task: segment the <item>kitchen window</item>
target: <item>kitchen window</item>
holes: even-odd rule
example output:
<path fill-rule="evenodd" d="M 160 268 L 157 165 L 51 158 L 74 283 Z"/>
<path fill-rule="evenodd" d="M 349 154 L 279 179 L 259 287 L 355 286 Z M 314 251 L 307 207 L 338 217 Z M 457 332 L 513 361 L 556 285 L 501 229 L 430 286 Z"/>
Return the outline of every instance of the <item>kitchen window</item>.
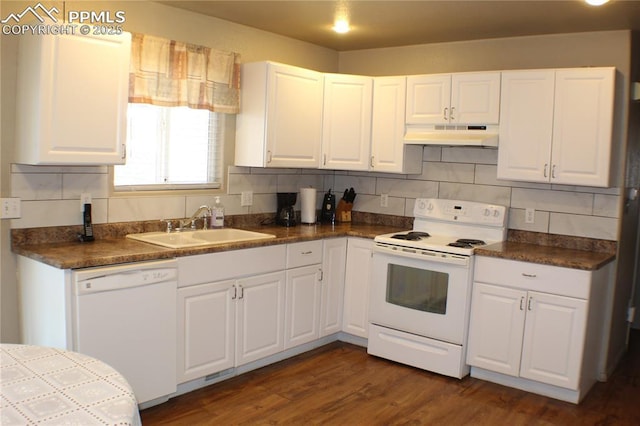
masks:
<path fill-rule="evenodd" d="M 230 131 L 239 110 L 239 57 L 237 53 L 217 50 L 209 47 L 136 33 L 132 34 L 128 114 L 127 121 L 127 156 L 125 165 L 114 167 L 114 191 L 192 189 L 221 188 L 225 161 L 223 147 L 228 146 Z"/>
<path fill-rule="evenodd" d="M 130 103 L 128 107 L 127 128 L 127 156 L 126 165 L 114 166 L 114 189 L 118 191 L 217 188 L 221 188 L 223 164 L 223 150 L 225 134 L 225 122 L 227 114 L 211 112 L 204 109 L 194 109 L 186 107 L 165 107 L 146 104 Z"/>

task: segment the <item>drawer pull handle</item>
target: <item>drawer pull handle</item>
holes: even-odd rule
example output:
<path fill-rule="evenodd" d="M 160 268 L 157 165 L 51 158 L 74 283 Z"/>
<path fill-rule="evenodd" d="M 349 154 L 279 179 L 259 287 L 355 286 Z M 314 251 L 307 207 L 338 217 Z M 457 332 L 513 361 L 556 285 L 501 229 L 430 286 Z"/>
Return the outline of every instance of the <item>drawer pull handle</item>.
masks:
<path fill-rule="evenodd" d="M 537 276 L 536 274 L 532 274 L 522 273 L 522 276 L 529 278 L 536 278 Z"/>
<path fill-rule="evenodd" d="M 313 253 L 313 251 L 304 251 L 306 252 L 301 252 L 302 255 L 308 255 Z"/>

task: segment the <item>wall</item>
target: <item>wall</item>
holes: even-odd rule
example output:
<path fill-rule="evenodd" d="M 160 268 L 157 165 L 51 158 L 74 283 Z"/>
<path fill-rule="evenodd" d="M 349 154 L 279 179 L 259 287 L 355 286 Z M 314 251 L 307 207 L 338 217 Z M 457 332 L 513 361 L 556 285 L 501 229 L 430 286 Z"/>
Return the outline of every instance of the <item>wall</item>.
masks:
<path fill-rule="evenodd" d="M 14 256 L 10 253 L 9 228 L 81 224 L 79 192 L 91 192 L 94 198 L 94 214 L 96 223 L 169 217 L 184 217 L 202 203 L 213 203 L 212 193 L 189 196 L 174 193 L 150 197 L 110 195 L 109 172 L 108 167 L 37 167 L 12 165 L 13 148 L 17 37 L 1 35 L 1 109 L 0 191 L 3 197 L 11 195 L 22 198 L 22 219 L 0 221 L 1 285 L 0 289 L 1 317 L 0 342 L 19 342 L 17 288 Z M 125 11 L 126 20 L 124 27 L 127 31 L 144 33 L 239 52 L 243 62 L 272 60 L 327 72 L 337 72 L 338 57 L 335 51 L 251 28 L 146 1 L 100 2 L 58 2 L 42 1 L 47 8 L 55 6 L 60 10 L 87 10 L 90 3 L 90 10 Z M 3 18 L 11 12 L 20 12 L 35 2 L 15 2 L 2 0 L 0 14 Z M 224 199 L 232 213 L 239 213 L 239 202 Z M 260 197 L 256 198 L 256 209 L 260 209 Z M 268 208 L 275 212 L 269 201 Z"/>
<path fill-rule="evenodd" d="M 228 183 L 223 200 L 229 214 L 275 212 L 275 192 L 292 191 L 311 185 L 321 190 L 332 188 L 338 192 L 353 186 L 359 194 L 355 204 L 355 210 L 388 214 L 411 215 L 415 197 L 459 198 L 503 204 L 511 207 L 510 228 L 617 240 L 620 214 L 620 188 L 603 189 L 509 182 L 495 180 L 497 150 L 477 148 L 424 148 L 422 174 L 404 175 L 289 169 L 265 169 L 229 167 Z M 92 9 L 126 9 L 126 30 L 152 34 L 240 52 L 244 62 L 268 59 L 323 71 L 367 74 L 371 75 L 428 73 L 493 69 L 577 66 L 584 64 L 617 66 L 624 73 L 628 72 L 628 32 L 612 32 L 478 41 L 337 53 L 326 49 L 219 20 L 152 3 L 140 2 L 104 3 L 92 2 Z M 21 219 L 1 222 L 6 235 L 8 226 L 15 228 L 75 224 L 81 223 L 78 198 L 81 192 L 91 192 L 94 199 L 94 223 L 186 217 L 202 203 L 212 203 L 213 194 L 203 193 L 187 196 L 180 192 L 154 196 L 113 196 L 110 191 L 108 167 L 39 167 L 10 165 L 10 158 L 3 156 L 3 190 L 23 199 L 23 215 Z M 2 341 L 15 341 L 17 335 L 15 271 L 12 256 L 2 256 L 10 259 L 10 270 L 2 264 Z M 2 39 L 3 86 L 12 87 L 11 69 L 15 68 L 15 50 L 6 49 Z M 14 105 L 3 93 L 2 154 L 12 142 L 12 117 L 4 115 L 5 105 Z M 240 207 L 240 192 L 244 190 L 254 191 L 254 206 Z M 536 221 L 533 225 L 523 224 L 524 207 L 536 207 Z M 381 193 L 389 194 L 389 208 L 379 207 Z M 3 253 L 9 253 L 7 236 L 3 235 Z M 74 8 L 73 3 L 66 2 L 66 9 Z"/>

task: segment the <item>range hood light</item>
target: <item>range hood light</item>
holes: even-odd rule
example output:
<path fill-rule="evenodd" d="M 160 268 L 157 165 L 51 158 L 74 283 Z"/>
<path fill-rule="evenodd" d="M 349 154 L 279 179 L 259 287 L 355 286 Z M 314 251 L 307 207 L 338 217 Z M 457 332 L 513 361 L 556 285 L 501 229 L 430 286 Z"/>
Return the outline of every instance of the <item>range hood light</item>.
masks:
<path fill-rule="evenodd" d="M 404 138 L 404 144 L 421 145 L 454 146 L 498 147 L 498 131 L 497 126 L 491 126 L 489 129 L 488 126 L 452 126 L 456 130 L 452 130 L 446 126 L 435 126 L 435 128 L 430 128 L 407 126 Z"/>

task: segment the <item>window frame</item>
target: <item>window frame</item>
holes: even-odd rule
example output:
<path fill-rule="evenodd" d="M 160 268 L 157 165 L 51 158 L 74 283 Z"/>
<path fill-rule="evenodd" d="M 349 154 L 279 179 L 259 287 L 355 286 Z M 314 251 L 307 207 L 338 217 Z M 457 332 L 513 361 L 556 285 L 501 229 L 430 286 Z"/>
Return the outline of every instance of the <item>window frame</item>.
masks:
<path fill-rule="evenodd" d="M 219 168 L 217 173 L 219 179 L 215 182 L 197 183 L 167 183 L 145 184 L 123 185 L 115 185 L 115 166 L 110 166 L 108 172 L 108 177 L 110 185 L 110 195 L 113 196 L 138 194 L 143 195 L 176 195 L 177 193 L 184 192 L 190 195 L 197 195 L 200 193 L 212 194 L 212 189 L 214 193 L 223 193 L 225 188 L 225 171 L 231 162 L 229 156 L 230 150 L 233 150 L 233 142 L 235 138 L 235 115 L 231 114 L 209 112 L 212 114 L 221 114 L 222 119 L 218 120 L 216 132 L 218 137 L 217 143 L 220 144 L 219 148 L 220 154 L 217 160 Z M 212 115 L 209 115 L 210 124 L 211 126 Z M 168 144 L 162 144 L 167 148 Z"/>

